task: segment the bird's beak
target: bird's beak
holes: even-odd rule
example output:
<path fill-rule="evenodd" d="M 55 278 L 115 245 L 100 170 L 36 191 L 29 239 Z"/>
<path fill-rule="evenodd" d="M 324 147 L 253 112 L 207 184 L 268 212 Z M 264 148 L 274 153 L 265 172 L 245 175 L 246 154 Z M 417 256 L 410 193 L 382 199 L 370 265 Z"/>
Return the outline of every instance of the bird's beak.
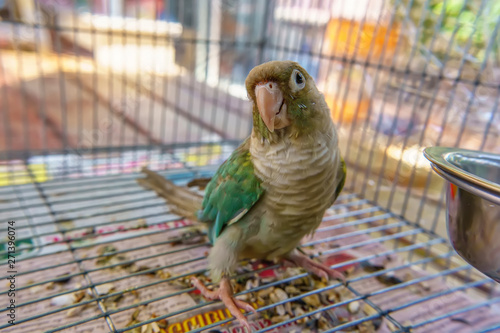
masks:
<path fill-rule="evenodd" d="M 276 117 L 280 114 L 283 108 L 284 101 L 282 92 L 279 88 L 277 83 L 273 82 L 264 82 L 256 85 L 255 89 L 256 101 L 257 105 L 260 115 L 266 126 L 270 132 L 274 132 L 275 126 L 275 121 Z"/>

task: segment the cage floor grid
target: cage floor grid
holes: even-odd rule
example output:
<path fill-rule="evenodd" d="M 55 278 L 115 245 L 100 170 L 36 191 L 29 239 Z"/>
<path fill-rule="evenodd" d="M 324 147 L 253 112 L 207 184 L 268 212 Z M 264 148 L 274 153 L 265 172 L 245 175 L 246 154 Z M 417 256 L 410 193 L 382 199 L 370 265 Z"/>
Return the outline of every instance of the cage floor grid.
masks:
<path fill-rule="evenodd" d="M 190 331 L 235 332 L 242 331 L 241 326 L 227 315 L 221 303 L 205 301 L 190 285 L 188 278 L 192 275 L 204 276 L 209 245 L 206 239 L 192 223 L 170 213 L 162 198 L 136 184 L 137 173 L 54 181 L 0 188 L 0 215 L 3 221 L 15 221 L 17 243 L 15 291 L 16 317 L 14 326 L 2 321 L 0 328 L 6 332 L 48 331 L 83 332 L 185 332 Z M 284 267 L 280 264 L 249 261 L 242 262 L 234 281 L 238 297 L 248 301 L 258 308 L 258 314 L 249 316 L 252 326 L 260 332 L 325 332 L 357 330 L 361 332 L 487 332 L 500 331 L 500 297 L 495 296 L 493 281 L 477 273 L 456 256 L 444 239 L 404 220 L 353 193 L 343 193 L 327 213 L 322 224 L 313 236 L 304 240 L 302 250 L 346 274 L 349 283 L 346 287 L 335 281 L 323 282 L 294 267 Z M 166 171 L 160 173 L 180 184 L 185 184 L 193 178 L 210 176 L 214 169 L 197 168 Z M 3 283 L 0 293 L 6 300 L 10 285 Z M 2 280 L 7 281 L 8 265 L 1 265 Z M 4 246 L 1 255 L 6 259 L 8 249 Z M 10 309 L 2 307 L 4 319 Z M 0 230 L 2 241 L 6 236 L 6 230 Z"/>

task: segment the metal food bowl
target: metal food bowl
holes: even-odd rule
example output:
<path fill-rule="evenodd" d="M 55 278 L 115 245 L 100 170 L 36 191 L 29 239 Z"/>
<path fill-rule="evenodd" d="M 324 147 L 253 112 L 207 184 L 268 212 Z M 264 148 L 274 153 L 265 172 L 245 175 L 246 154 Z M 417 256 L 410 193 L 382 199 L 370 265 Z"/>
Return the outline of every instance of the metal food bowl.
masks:
<path fill-rule="evenodd" d="M 424 154 L 431 163 L 433 170 L 447 181 L 447 224 L 448 234 L 452 245 L 459 255 L 474 267 L 496 281 L 500 283 L 500 155 L 493 154 L 455 148 L 435 147 L 425 149 Z"/>

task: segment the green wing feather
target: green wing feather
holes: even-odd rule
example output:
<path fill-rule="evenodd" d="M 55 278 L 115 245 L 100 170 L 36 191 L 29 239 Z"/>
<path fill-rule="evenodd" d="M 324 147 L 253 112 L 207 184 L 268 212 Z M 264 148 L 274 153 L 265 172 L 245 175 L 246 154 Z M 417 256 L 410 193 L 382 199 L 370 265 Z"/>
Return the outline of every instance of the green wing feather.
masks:
<path fill-rule="evenodd" d="M 233 152 L 231 156 L 223 163 L 207 186 L 201 210 L 197 213 L 200 221 L 210 223 L 209 232 L 209 239 L 212 244 L 221 233 L 224 227 L 236 222 L 257 202 L 264 191 L 261 185 L 261 181 L 257 178 L 254 172 L 254 167 L 250 157 L 249 148 L 249 139 Z"/>

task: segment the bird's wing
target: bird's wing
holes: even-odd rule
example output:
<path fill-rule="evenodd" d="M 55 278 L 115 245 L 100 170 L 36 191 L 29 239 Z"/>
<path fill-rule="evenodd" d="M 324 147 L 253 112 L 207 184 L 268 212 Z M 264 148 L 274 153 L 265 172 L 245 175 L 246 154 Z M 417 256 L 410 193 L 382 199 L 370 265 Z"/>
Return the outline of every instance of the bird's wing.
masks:
<path fill-rule="evenodd" d="M 210 223 L 209 232 L 209 239 L 212 244 L 225 227 L 239 221 L 252 207 L 259 199 L 265 190 L 261 187 L 261 182 L 255 174 L 254 169 L 249 150 L 249 140 L 247 139 L 241 146 L 237 148 L 227 160 L 223 163 L 207 186 L 201 209 L 198 214 L 199 221 Z"/>
<path fill-rule="evenodd" d="M 340 180 L 340 181 L 336 188 L 333 202 L 337 199 L 341 192 L 344 186 L 346 177 L 346 165 L 344 159 L 341 157 L 340 156 L 341 162 L 340 160 L 340 165 L 337 176 Z"/>

